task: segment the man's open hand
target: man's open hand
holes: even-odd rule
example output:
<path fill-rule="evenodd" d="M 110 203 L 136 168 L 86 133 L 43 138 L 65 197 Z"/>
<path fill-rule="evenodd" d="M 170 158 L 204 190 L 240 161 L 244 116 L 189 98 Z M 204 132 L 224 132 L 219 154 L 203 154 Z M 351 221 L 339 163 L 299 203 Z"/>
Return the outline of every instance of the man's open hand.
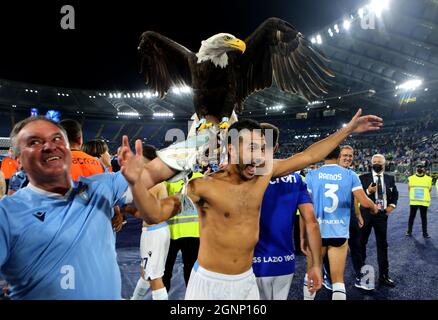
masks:
<path fill-rule="evenodd" d="M 361 116 L 362 114 L 362 109 L 359 109 L 357 113 L 355 115 L 347 125 L 347 128 L 350 132 L 355 133 L 359 133 L 368 131 L 372 131 L 379 130 L 382 125 L 383 125 L 383 119 L 377 116 L 371 115 Z"/>
<path fill-rule="evenodd" d="M 122 142 L 122 146 L 118 149 L 119 163 L 121 166 L 121 171 L 123 175 L 129 184 L 133 185 L 140 180 L 142 173 L 144 169 L 144 162 L 142 144 L 141 140 L 136 140 L 135 145 L 135 155 L 132 151 L 129 145 L 128 137 L 123 135 Z"/>

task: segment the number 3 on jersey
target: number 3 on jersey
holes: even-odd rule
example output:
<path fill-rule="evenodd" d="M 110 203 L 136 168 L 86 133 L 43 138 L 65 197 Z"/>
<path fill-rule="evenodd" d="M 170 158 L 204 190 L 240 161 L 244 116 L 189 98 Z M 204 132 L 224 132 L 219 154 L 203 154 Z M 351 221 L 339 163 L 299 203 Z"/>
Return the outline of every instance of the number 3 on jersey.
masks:
<path fill-rule="evenodd" d="M 333 213 L 337 208 L 339 203 L 339 199 L 337 195 L 336 196 L 336 192 L 339 188 L 339 185 L 335 184 L 325 184 L 325 188 L 326 190 L 324 194 L 325 197 L 327 198 L 331 198 L 332 200 L 332 206 L 330 207 L 324 207 L 324 211 L 328 213 Z"/>

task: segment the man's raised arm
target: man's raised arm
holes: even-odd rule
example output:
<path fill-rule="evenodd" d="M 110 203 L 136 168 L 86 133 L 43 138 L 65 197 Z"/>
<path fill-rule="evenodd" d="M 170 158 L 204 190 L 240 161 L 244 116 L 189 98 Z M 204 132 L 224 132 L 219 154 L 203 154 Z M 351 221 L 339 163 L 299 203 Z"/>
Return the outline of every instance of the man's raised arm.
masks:
<path fill-rule="evenodd" d="M 174 176 L 177 172 L 169 167 L 158 157 L 157 157 L 145 165 L 141 176 L 143 183 L 146 187 L 146 188 L 150 188 L 161 182 L 165 181 Z"/>
<path fill-rule="evenodd" d="M 181 207 L 178 196 L 174 196 L 159 200 L 148 190 L 147 183 L 144 178 L 145 167 L 143 158 L 142 143 L 139 139 L 135 143 L 135 154 L 130 150 L 126 136 L 124 136 L 123 147 L 127 149 L 120 151 L 118 156 L 122 157 L 121 165 L 121 172 L 127 181 L 132 193 L 135 205 L 138 211 L 136 217 L 143 219 L 149 224 L 155 224 L 167 220 L 180 211 Z M 147 179 L 151 179 L 149 175 Z"/>
<path fill-rule="evenodd" d="M 310 165 L 318 162 L 324 159 L 329 153 L 352 133 L 359 133 L 369 131 L 379 130 L 383 124 L 381 118 L 373 115 L 361 116 L 362 112 L 360 108 L 356 114 L 346 126 L 324 139 L 313 144 L 304 151 L 286 159 L 278 160 L 274 161 L 273 170 L 273 177 L 280 177 L 305 168 Z"/>
<path fill-rule="evenodd" d="M 141 172 L 141 176 L 142 182 L 145 188 L 149 189 L 159 183 L 167 180 L 176 174 L 178 172 L 168 167 L 158 156 L 155 159 L 143 165 L 143 171 Z M 128 136 L 123 136 L 122 141 L 122 145 L 119 149 L 118 154 L 120 166 L 124 165 L 125 161 L 130 158 L 133 154 L 129 146 Z"/>

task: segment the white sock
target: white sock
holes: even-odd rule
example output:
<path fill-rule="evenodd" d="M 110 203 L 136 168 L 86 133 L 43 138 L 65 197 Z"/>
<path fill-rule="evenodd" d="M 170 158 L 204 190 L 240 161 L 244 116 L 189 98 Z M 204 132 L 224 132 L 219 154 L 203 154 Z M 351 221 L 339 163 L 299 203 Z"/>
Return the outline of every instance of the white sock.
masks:
<path fill-rule="evenodd" d="M 316 295 L 316 292 L 315 292 L 312 294 L 308 289 L 308 277 L 307 272 L 305 275 L 303 288 L 303 292 L 304 300 L 314 300 Z"/>
<path fill-rule="evenodd" d="M 345 285 L 346 284 L 342 283 L 337 282 L 339 283 L 334 283 L 333 286 L 332 300 L 346 300 L 346 292 Z"/>
<path fill-rule="evenodd" d="M 150 285 L 149 286 L 149 282 L 140 277 L 138 281 L 132 297 L 131 300 L 143 300 Z"/>
<path fill-rule="evenodd" d="M 152 293 L 152 299 L 155 300 L 168 300 L 168 295 L 167 291 L 165 287 L 162 288 L 157 290 L 153 290 Z"/>

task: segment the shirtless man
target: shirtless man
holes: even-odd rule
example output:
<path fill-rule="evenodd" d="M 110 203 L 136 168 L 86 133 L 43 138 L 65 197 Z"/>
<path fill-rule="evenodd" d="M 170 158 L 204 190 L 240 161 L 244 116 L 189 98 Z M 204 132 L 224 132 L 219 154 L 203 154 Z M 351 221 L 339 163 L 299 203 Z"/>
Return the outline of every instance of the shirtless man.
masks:
<path fill-rule="evenodd" d="M 272 177 L 281 177 L 321 160 L 327 155 L 350 134 L 379 129 L 382 119 L 375 116 L 361 116 L 360 109 L 348 125 L 325 139 L 314 144 L 304 151 L 284 160 L 274 160 L 270 171 L 263 175 L 255 175 L 257 168 L 263 166 L 266 141 L 257 122 L 249 120 L 245 120 L 234 123 L 229 129 L 229 134 L 234 128 L 240 133 L 238 146 L 234 144 L 228 144 L 228 150 L 231 160 L 226 169 L 205 177 L 194 180 L 189 184 L 188 195 L 198 208 L 200 221 L 200 244 L 198 260 L 193 269 L 186 294 L 186 299 L 260 299 L 255 278 L 251 268 L 254 248 L 258 240 L 260 208 L 264 193 Z M 140 215 L 147 223 L 158 223 L 172 217 L 173 201 L 157 200 L 147 189 L 144 178 L 140 178 L 144 169 L 140 141 L 136 141 L 136 156 L 129 150 L 128 137 L 124 137 L 121 152 L 121 169 L 130 186 L 136 203 L 140 209 Z M 321 288 L 321 272 L 315 270 L 308 275 L 311 292 Z M 251 164 L 245 164 L 243 160 L 250 154 Z M 129 161 L 129 167 L 124 166 L 124 161 Z"/>

